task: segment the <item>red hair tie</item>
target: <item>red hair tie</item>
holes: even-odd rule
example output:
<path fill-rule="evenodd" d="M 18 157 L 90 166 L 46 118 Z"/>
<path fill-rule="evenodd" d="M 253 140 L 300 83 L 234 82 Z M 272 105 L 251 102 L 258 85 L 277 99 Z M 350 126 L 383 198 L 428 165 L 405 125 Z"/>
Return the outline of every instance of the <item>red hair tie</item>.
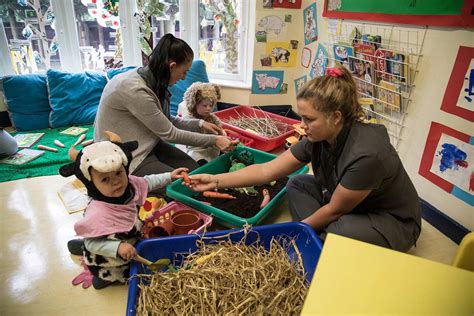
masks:
<path fill-rule="evenodd" d="M 332 68 L 327 68 L 325 74 L 334 77 L 342 77 L 343 73 L 341 69 L 339 68 L 334 67 Z"/>

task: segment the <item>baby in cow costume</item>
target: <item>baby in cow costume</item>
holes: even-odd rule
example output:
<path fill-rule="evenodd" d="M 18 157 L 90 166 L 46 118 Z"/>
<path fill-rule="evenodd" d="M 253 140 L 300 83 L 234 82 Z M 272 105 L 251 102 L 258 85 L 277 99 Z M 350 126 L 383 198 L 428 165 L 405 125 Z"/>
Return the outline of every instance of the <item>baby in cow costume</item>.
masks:
<path fill-rule="evenodd" d="M 70 157 L 74 162 L 60 168 L 60 174 L 66 177 L 74 174 L 85 186 L 92 200 L 87 207 L 83 218 L 75 224 L 74 228 L 77 235 L 84 238 L 83 256 L 85 264 L 94 276 L 92 282 L 94 288 L 101 289 L 115 282 L 125 282 L 129 275 L 129 262 L 136 256 L 135 243 L 140 239 L 142 222 L 138 219 L 138 210 L 145 201 L 149 191 L 166 186 L 176 179 L 183 177 L 182 173 L 189 171 L 185 168 L 178 168 L 169 173 L 156 174 L 143 177 L 128 175 L 129 166 L 132 158 L 131 152 L 138 147 L 137 141 L 122 143 L 117 135 L 107 131 L 110 141 L 103 141 L 89 145 L 79 152 L 73 146 L 69 151 Z"/>

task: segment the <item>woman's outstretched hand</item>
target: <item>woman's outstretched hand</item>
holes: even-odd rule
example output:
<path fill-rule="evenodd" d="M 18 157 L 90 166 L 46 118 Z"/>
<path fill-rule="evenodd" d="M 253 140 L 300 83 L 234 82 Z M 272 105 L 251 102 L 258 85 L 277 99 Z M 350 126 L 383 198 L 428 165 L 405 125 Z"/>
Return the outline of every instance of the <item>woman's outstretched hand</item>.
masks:
<path fill-rule="evenodd" d="M 197 174 L 193 175 L 189 175 L 190 183 L 186 183 L 184 182 L 181 184 L 185 185 L 194 191 L 199 192 L 214 190 L 216 187 L 216 182 L 217 181 L 213 180 L 213 176 L 209 174 Z"/>
<path fill-rule="evenodd" d="M 219 135 L 223 135 L 223 129 L 218 126 L 212 123 L 206 121 L 205 120 L 202 126 L 202 128 L 214 134 Z"/>
<path fill-rule="evenodd" d="M 217 136 L 216 139 L 216 143 L 215 145 L 222 151 L 233 151 L 239 142 L 238 140 L 233 140 L 228 137 L 224 136 Z"/>

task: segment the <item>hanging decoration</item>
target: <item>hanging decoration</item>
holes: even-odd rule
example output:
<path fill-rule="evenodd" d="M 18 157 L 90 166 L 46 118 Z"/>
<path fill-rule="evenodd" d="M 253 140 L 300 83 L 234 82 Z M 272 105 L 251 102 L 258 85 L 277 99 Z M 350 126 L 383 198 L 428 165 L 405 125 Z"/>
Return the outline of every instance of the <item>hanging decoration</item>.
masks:
<path fill-rule="evenodd" d="M 151 28 L 150 17 L 154 17 L 158 19 L 167 17 L 167 12 L 169 8 L 169 4 L 162 2 L 159 0 L 138 0 L 137 3 L 137 11 L 134 15 L 138 23 L 140 32 L 138 37 L 140 44 L 142 52 L 147 56 L 151 55 L 152 49 L 152 33 Z"/>
<path fill-rule="evenodd" d="M 214 14 L 214 19 L 215 23 L 222 23 L 223 25 L 221 33 L 225 42 L 224 44 L 225 52 L 225 71 L 228 73 L 238 73 L 238 33 L 238 26 L 240 23 L 235 10 L 236 6 L 235 0 L 203 0 L 203 4 Z"/>
<path fill-rule="evenodd" d="M 81 3 L 87 7 L 90 15 L 97 20 L 98 24 L 103 27 L 109 27 L 113 29 L 117 29 L 120 27 L 119 12 L 119 0 L 81 0 Z"/>

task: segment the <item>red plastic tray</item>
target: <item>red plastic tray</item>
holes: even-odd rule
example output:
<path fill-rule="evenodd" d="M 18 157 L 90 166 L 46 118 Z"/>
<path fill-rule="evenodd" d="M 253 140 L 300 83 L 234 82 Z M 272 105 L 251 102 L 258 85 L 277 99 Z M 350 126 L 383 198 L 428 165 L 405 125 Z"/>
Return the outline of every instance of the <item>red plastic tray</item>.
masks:
<path fill-rule="evenodd" d="M 235 131 L 253 140 L 253 143 L 247 146 L 264 151 L 270 151 L 284 144 L 286 138 L 294 134 L 294 130 L 292 125 L 300 121 L 250 107 L 241 105 L 213 113 L 222 121 L 223 128 Z M 242 115 L 257 117 L 268 117 L 276 121 L 278 121 L 288 126 L 288 130 L 277 137 L 272 138 L 261 136 L 227 123 L 229 119 L 237 118 Z"/>
<path fill-rule="evenodd" d="M 228 136 L 235 139 L 239 139 L 240 143 L 244 145 L 244 146 L 251 147 L 254 142 L 254 140 L 239 133 L 233 130 L 229 129 L 224 129 L 227 135 Z"/>

